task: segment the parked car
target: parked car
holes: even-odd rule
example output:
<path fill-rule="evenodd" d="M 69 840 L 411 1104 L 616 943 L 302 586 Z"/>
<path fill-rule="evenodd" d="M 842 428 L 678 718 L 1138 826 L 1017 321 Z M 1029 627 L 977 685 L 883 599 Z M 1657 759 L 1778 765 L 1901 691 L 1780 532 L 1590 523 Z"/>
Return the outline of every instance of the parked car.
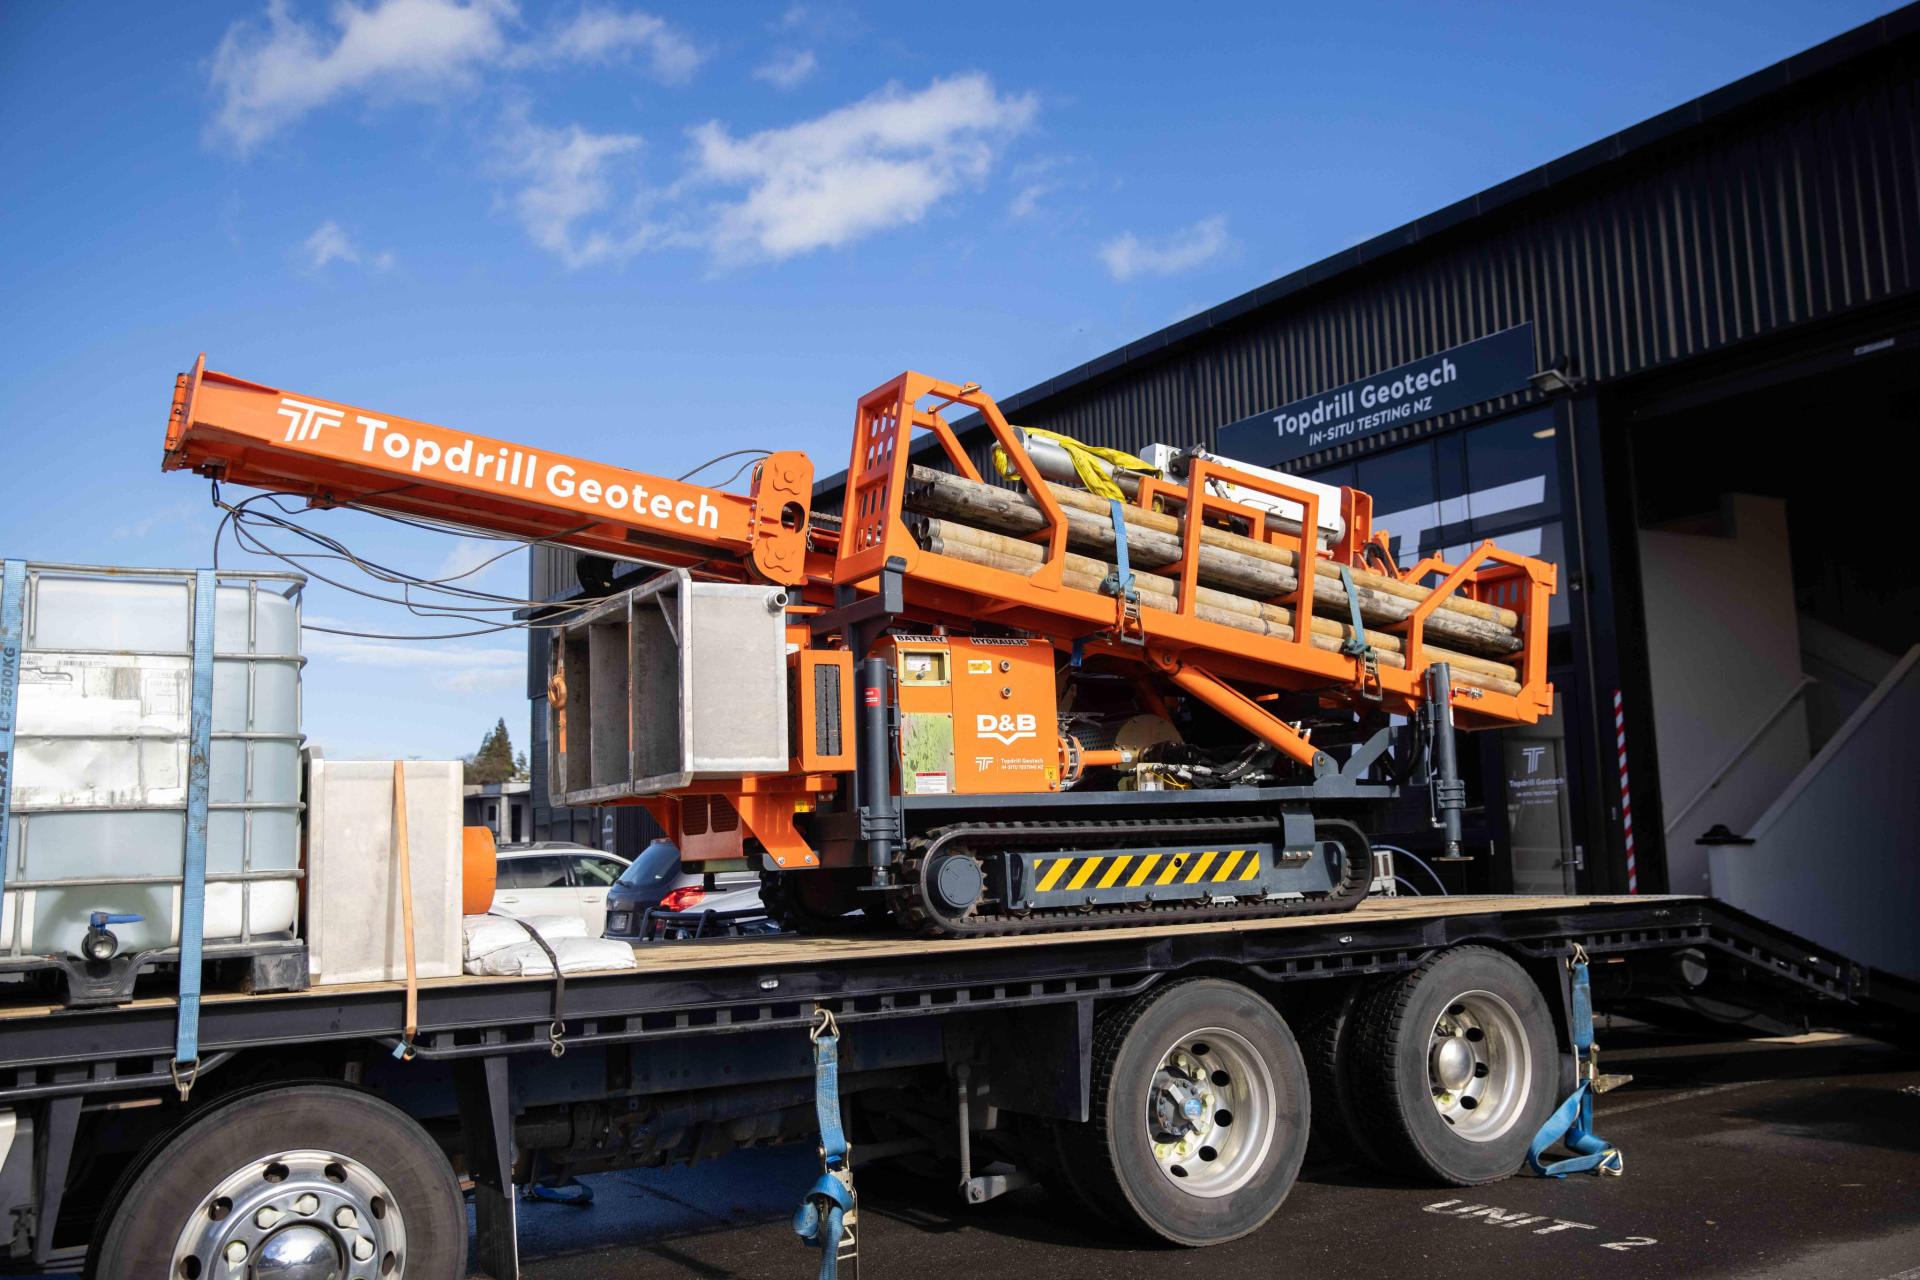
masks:
<path fill-rule="evenodd" d="M 599 936 L 606 923 L 608 892 L 629 866 L 627 860 L 578 843 L 548 841 L 501 847 L 498 852 L 496 886 L 493 909 L 516 917 L 548 914 L 579 915 L 586 921 L 588 936 Z"/>
<path fill-rule="evenodd" d="M 605 936 L 630 941 L 645 940 L 647 914 L 675 914 L 701 910 L 725 898 L 728 910 L 765 913 L 759 898 L 759 876 L 750 870 L 710 873 L 690 872 L 683 866 L 678 848 L 663 838 L 652 843 L 629 864 L 607 894 Z"/>
<path fill-rule="evenodd" d="M 770 917 L 760 897 L 758 883 L 751 883 L 732 888 L 724 886 L 710 892 L 693 889 L 675 890 L 690 904 L 676 908 L 666 903 L 641 913 L 635 925 L 640 941 L 656 942 L 697 938 L 775 935 L 782 930 Z"/>

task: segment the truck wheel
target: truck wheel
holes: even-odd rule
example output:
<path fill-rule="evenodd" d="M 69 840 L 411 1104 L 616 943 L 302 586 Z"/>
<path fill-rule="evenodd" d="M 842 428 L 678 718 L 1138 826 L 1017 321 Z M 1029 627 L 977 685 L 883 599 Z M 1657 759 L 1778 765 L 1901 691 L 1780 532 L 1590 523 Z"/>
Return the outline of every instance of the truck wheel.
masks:
<path fill-rule="evenodd" d="M 459 1186 L 444 1154 L 415 1122 L 384 1100 L 332 1085 L 295 1085 L 245 1093 L 199 1114 L 164 1144 L 129 1185 L 89 1257 L 88 1276 L 132 1280 L 209 1280 L 229 1276 L 272 1276 L 279 1280 L 455 1280 L 464 1273 L 467 1230 Z"/>
<path fill-rule="evenodd" d="M 1308 1072 L 1312 1106 L 1310 1154 L 1314 1157 L 1385 1169 L 1356 1105 L 1353 1075 L 1353 1043 L 1357 1009 L 1374 989 L 1371 984 L 1353 983 L 1338 998 L 1305 1018 L 1298 1037 Z"/>
<path fill-rule="evenodd" d="M 1538 985 L 1512 959 L 1488 947 L 1462 946 L 1436 954 L 1403 978 L 1371 993 L 1354 1012 L 1352 1094 L 1372 1148 L 1383 1168 L 1412 1176 L 1428 1176 L 1457 1186 L 1502 1180 L 1518 1170 L 1531 1139 L 1558 1103 L 1553 1090 L 1561 1072 L 1553 1019 Z"/>
<path fill-rule="evenodd" d="M 1269 1004 L 1245 987 L 1215 979 L 1193 979 L 1170 984 L 1103 1018 L 1095 1029 L 1090 1121 L 1062 1127 L 1076 1190 L 1117 1221 L 1134 1224 L 1176 1245 L 1199 1246 L 1228 1242 L 1258 1228 L 1277 1210 L 1294 1183 L 1307 1146 L 1309 1107 L 1305 1066 L 1292 1033 Z"/>

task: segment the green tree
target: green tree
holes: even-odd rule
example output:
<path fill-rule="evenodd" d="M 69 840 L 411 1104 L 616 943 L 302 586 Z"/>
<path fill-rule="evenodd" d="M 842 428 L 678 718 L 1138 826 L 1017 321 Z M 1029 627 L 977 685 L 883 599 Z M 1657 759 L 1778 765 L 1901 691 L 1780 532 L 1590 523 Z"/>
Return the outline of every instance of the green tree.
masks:
<path fill-rule="evenodd" d="M 495 727 L 484 736 L 477 752 L 465 760 L 464 779 L 467 784 L 501 783 L 514 780 L 517 771 L 515 755 L 506 724 L 503 718 L 498 720 Z"/>

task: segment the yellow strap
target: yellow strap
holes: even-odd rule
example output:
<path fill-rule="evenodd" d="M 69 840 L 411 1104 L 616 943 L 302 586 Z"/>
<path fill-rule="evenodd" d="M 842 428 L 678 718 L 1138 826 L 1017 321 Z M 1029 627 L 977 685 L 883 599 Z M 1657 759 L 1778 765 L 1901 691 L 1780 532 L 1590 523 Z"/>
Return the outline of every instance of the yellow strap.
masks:
<path fill-rule="evenodd" d="M 1125 494 L 1112 479 L 1108 471 L 1099 464 L 1103 461 L 1119 469 L 1158 476 L 1158 470 L 1138 457 L 1121 450 L 1089 445 L 1067 436 L 1044 429 L 1027 427 L 1022 430 L 1060 445 L 1069 455 L 1083 487 L 1103 498 L 1125 500 Z M 995 449 L 994 456 L 996 469 L 1004 479 L 1017 479 L 1018 473 L 1003 450 Z"/>

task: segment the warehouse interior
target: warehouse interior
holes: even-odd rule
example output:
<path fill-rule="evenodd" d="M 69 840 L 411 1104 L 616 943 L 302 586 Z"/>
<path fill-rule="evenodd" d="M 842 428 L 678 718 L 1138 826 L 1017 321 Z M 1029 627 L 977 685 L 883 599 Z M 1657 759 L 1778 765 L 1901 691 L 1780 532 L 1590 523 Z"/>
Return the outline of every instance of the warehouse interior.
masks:
<path fill-rule="evenodd" d="M 1920 427 L 1920 371 L 1891 342 L 1859 344 L 1860 354 L 1844 363 L 1641 418 L 1631 426 L 1633 490 L 1665 846 L 1672 892 L 1708 892 L 1818 936 L 1842 914 L 1871 962 L 1911 972 L 1916 948 L 1902 919 L 1920 891 L 1910 840 L 1919 814 L 1902 726 L 1920 712 L 1920 571 L 1910 552 L 1914 514 L 1903 446 Z"/>

